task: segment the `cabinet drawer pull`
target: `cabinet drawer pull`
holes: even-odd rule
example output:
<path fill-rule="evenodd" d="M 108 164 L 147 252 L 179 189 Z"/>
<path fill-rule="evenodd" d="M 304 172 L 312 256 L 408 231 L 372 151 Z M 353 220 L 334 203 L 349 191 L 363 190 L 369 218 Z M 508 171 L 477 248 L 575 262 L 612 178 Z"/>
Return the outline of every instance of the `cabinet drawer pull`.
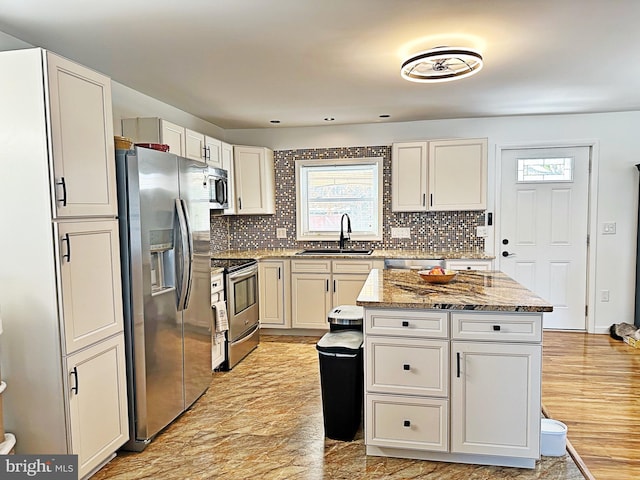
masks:
<path fill-rule="evenodd" d="M 499 331 L 501 330 L 501 326 L 499 325 L 493 325 L 493 331 Z"/>
<path fill-rule="evenodd" d="M 75 378 L 74 377 L 75 382 L 74 383 L 75 385 L 71 387 L 71 391 L 78 395 L 79 387 L 77 366 L 74 366 L 73 370 L 71 372 L 71 376 L 72 374 Z"/>
<path fill-rule="evenodd" d="M 409 371 L 411 367 L 410 366 L 409 364 L 403 364 L 403 370 L 408 371 Z"/>
<path fill-rule="evenodd" d="M 407 327 L 409 326 L 409 322 L 405 320 L 406 321 L 402 321 L 402 327 Z"/>
<path fill-rule="evenodd" d="M 405 427 L 409 427 L 411 426 L 411 422 L 408 420 L 404 420 L 403 425 Z"/>
<path fill-rule="evenodd" d="M 62 199 L 58 200 L 58 202 L 61 202 L 63 207 L 67 205 L 67 194 L 65 178 L 61 177 L 59 182 L 56 182 L 56 185 L 58 185 L 62 186 Z"/>
<path fill-rule="evenodd" d="M 64 237 L 62 239 L 63 242 L 66 242 L 66 249 L 67 253 L 62 255 L 62 259 L 66 259 L 67 263 L 69 263 L 71 258 L 71 250 L 69 234 L 67 232 Z"/>

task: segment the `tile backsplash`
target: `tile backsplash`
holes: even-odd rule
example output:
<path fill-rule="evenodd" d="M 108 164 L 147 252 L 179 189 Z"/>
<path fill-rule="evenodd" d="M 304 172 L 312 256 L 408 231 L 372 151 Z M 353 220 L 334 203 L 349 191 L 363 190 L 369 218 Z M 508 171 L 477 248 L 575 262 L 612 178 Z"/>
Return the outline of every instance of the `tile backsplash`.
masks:
<path fill-rule="evenodd" d="M 338 244 L 337 235 L 335 241 L 311 242 L 307 241 L 301 242 L 295 240 L 296 216 L 295 160 L 376 157 L 383 157 L 383 241 L 350 241 L 349 246 L 355 248 L 394 249 L 400 248 L 413 249 L 459 251 L 480 250 L 484 249 L 484 239 L 476 236 L 476 226 L 484 224 L 484 211 L 422 212 L 391 212 L 391 146 L 368 146 L 335 148 L 286 150 L 274 150 L 276 194 L 276 215 L 211 216 L 212 250 L 219 251 L 230 249 L 282 248 L 335 248 Z M 391 228 L 397 227 L 409 228 L 412 236 L 408 239 L 391 238 Z M 283 239 L 276 238 L 276 228 L 286 228 L 287 238 Z"/>

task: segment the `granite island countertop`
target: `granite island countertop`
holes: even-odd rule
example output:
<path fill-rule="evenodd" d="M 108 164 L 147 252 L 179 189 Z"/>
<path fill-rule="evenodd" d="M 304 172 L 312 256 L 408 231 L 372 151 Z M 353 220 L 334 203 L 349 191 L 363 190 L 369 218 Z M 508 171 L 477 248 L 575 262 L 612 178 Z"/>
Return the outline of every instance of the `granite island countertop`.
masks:
<path fill-rule="evenodd" d="M 499 271 L 459 271 L 454 279 L 448 284 L 430 284 L 423 280 L 415 271 L 405 270 L 384 270 L 374 269 L 370 273 L 357 299 L 357 305 L 365 307 L 412 309 L 435 309 L 522 312 L 550 312 L 554 309 L 551 304 L 530 291 L 507 275 Z"/>
<path fill-rule="evenodd" d="M 488 260 L 496 258 L 494 256 L 488 255 L 481 251 L 463 251 L 400 249 L 374 249 L 371 255 L 356 254 L 352 255 L 346 254 L 330 254 L 298 255 L 304 249 L 276 248 L 264 248 L 260 249 L 229 250 L 214 252 L 211 253 L 212 258 L 252 258 L 257 260 L 270 259 L 289 259 L 293 258 L 332 259 L 340 258 L 357 259 L 381 259 L 390 258 L 413 259 L 484 259 Z"/>

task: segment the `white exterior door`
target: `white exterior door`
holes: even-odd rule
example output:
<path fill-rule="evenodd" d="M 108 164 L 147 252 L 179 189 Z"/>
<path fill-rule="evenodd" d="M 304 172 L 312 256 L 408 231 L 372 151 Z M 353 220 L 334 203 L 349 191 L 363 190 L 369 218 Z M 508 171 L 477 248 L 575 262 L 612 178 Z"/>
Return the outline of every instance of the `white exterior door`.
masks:
<path fill-rule="evenodd" d="M 501 216 L 497 255 L 500 269 L 552 304 L 555 311 L 544 316 L 544 328 L 585 330 L 586 325 L 587 265 L 587 250 L 590 147 L 563 147 L 550 149 L 535 148 L 516 150 L 503 150 L 501 160 L 502 173 L 500 207 Z"/>

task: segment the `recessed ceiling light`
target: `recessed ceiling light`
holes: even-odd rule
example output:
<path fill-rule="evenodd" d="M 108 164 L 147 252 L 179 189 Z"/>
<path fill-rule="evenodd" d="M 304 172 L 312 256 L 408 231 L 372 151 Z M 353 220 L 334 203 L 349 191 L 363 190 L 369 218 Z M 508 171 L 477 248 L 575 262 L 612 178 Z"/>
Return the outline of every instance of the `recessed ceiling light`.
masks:
<path fill-rule="evenodd" d="M 335 121 L 335 118 L 333 117 L 325 117 L 324 120 L 325 121 L 329 122 L 334 121 Z"/>
<path fill-rule="evenodd" d="M 270 120 L 270 123 L 274 124 L 278 124 L 282 122 L 279 120 Z"/>
<path fill-rule="evenodd" d="M 431 83 L 449 81 L 464 78 L 476 74 L 483 68 L 483 58 L 479 52 L 465 47 L 437 47 L 432 49 L 419 53 L 406 60 L 401 66 L 401 76 L 407 80 L 415 82 Z"/>

